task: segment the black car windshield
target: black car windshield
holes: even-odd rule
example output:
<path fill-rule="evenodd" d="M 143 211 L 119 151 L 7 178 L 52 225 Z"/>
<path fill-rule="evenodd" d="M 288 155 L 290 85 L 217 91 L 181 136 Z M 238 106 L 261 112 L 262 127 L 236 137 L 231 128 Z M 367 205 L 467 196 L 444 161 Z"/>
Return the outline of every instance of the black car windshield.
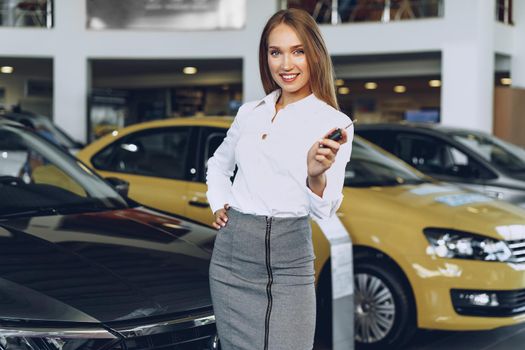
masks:
<path fill-rule="evenodd" d="M 45 138 L 68 149 L 74 149 L 79 148 L 79 144 L 72 139 L 63 131 L 54 124 L 52 123 L 50 119 L 42 115 L 11 113 L 5 116 L 9 119 L 14 120 L 23 124 L 28 122 L 34 130 L 39 134 Z"/>
<path fill-rule="evenodd" d="M 394 186 L 408 184 L 418 184 L 428 182 L 424 177 L 400 160 L 387 156 L 369 145 L 355 138 L 353 145 L 351 160 L 346 167 L 345 180 L 345 186 L 354 187 L 385 186 Z"/>
<path fill-rule="evenodd" d="M 519 172 L 525 172 L 525 150 L 519 147 L 504 141 L 494 136 L 477 132 L 465 132 L 455 131 L 448 133 L 456 140 L 469 148 L 503 171 L 512 173 Z"/>
<path fill-rule="evenodd" d="M 127 208 L 127 202 L 114 190 L 77 160 L 43 138 L 21 128 L 5 125 L 0 125 L 0 218 L 21 215 L 42 215 L 58 213 L 69 213 Z"/>

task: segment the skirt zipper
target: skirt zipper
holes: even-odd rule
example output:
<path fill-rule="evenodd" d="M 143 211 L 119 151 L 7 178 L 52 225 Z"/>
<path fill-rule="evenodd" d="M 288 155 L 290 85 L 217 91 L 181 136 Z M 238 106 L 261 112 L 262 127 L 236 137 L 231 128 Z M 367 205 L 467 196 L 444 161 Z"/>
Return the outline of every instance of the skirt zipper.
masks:
<path fill-rule="evenodd" d="M 270 235 L 271 231 L 272 217 L 266 216 L 266 232 L 265 239 L 266 261 L 266 265 L 268 276 L 268 280 L 266 290 L 268 302 L 266 312 L 265 327 L 264 350 L 268 350 L 269 333 L 270 317 L 272 306 L 273 299 L 272 301 L 271 287 L 273 282 L 273 278 L 271 266 L 270 253 Z"/>

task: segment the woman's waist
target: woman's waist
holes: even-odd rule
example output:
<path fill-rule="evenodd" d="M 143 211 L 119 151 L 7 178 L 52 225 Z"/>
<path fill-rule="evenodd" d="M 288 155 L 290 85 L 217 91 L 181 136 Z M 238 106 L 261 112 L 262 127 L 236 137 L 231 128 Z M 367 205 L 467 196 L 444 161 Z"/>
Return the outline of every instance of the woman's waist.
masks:
<path fill-rule="evenodd" d="M 243 216 L 246 218 L 250 217 L 250 219 L 266 223 L 270 218 L 273 222 L 288 223 L 298 223 L 302 221 L 307 223 L 310 218 L 310 208 L 309 203 L 293 204 L 288 204 L 272 205 L 272 203 L 265 202 L 261 200 L 254 200 L 254 198 L 245 198 L 233 195 L 229 204 L 231 209 L 229 210 L 235 215 Z"/>

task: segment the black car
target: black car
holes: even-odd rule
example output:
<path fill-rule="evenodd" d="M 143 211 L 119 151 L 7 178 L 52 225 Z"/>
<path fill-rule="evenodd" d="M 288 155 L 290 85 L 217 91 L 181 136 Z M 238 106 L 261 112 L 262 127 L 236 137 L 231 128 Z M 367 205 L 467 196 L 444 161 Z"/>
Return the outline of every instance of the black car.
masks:
<path fill-rule="evenodd" d="M 208 283 L 208 271 L 215 231 L 187 220 L 140 206 L 118 193 L 107 183 L 62 149 L 20 125 L 0 120 L 0 349 L 48 350 L 103 349 L 219 349 Z"/>
<path fill-rule="evenodd" d="M 46 116 L 25 111 L 21 112 L 4 112 L 0 114 L 0 118 L 18 122 L 30 128 L 48 140 L 61 146 L 74 154 L 79 150 L 85 146 L 81 143 L 74 140 L 64 131 L 56 125 Z"/>
<path fill-rule="evenodd" d="M 462 186 L 495 198 L 506 200 L 525 208 L 525 150 L 486 133 L 432 124 L 400 123 L 356 125 L 355 132 L 359 135 L 387 150 L 422 172 L 439 180 L 456 183 Z"/>

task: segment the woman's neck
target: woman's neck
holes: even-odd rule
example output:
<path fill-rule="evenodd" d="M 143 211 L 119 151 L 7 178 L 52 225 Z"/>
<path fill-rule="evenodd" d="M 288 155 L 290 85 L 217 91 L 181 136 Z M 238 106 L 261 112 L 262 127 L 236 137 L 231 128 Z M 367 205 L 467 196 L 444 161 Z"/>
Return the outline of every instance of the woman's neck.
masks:
<path fill-rule="evenodd" d="M 292 103 L 294 103 L 310 95 L 312 93 L 308 88 L 308 90 L 293 92 L 295 93 L 287 93 L 286 91 L 282 91 L 281 89 L 281 93 L 277 101 L 276 100 L 276 105 L 277 109 L 279 109 L 283 108 Z"/>

